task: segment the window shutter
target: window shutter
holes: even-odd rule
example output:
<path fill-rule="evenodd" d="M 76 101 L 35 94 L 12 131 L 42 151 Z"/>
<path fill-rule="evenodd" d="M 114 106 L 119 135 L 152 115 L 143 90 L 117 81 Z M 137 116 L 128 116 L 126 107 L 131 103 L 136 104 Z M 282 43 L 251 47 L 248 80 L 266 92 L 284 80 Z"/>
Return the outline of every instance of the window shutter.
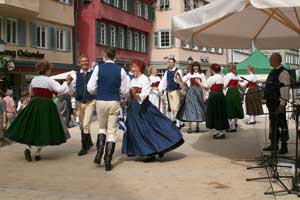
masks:
<path fill-rule="evenodd" d="M 142 52 L 142 35 L 143 34 L 139 33 L 139 51 Z"/>
<path fill-rule="evenodd" d="M 153 6 L 149 6 L 149 19 L 153 21 L 155 20 L 155 8 Z"/>
<path fill-rule="evenodd" d="M 154 46 L 155 48 L 159 48 L 159 32 L 154 32 Z"/>
<path fill-rule="evenodd" d="M 96 39 L 95 37 L 96 41 L 96 44 L 100 44 L 101 42 L 101 22 L 97 20 L 96 20 L 95 24 L 96 28 L 96 37 L 95 35 Z"/>
<path fill-rule="evenodd" d="M 135 50 L 135 44 L 136 46 L 135 41 L 135 33 L 136 32 L 132 31 L 132 50 L 136 51 Z"/>
<path fill-rule="evenodd" d="M 48 49 L 56 49 L 57 46 L 56 41 L 56 29 L 53 27 L 48 27 L 47 30 L 47 45 Z"/>
<path fill-rule="evenodd" d="M 115 46 L 116 48 L 120 48 L 121 44 L 119 39 L 120 35 L 120 27 L 116 26 L 115 31 L 115 38 L 116 38 L 115 42 Z"/>
<path fill-rule="evenodd" d="M 128 11 L 132 14 L 134 14 L 134 0 L 129 0 L 127 1 L 128 5 Z"/>
<path fill-rule="evenodd" d="M 107 45 L 110 46 L 111 44 L 111 25 L 109 24 L 107 24 Z"/>
<path fill-rule="evenodd" d="M 71 51 L 72 45 L 72 32 L 69 30 L 67 30 L 66 33 L 66 51 Z"/>
<path fill-rule="evenodd" d="M 145 49 L 147 54 L 150 50 L 149 43 L 150 38 L 148 33 L 146 36 L 146 47 L 145 45 L 146 48 Z"/>
<path fill-rule="evenodd" d="M 18 42 L 20 46 L 25 46 L 26 44 L 26 21 L 24 20 L 18 20 Z"/>
<path fill-rule="evenodd" d="M 37 47 L 37 28 L 36 23 L 35 25 L 32 21 L 30 24 L 30 37 L 31 47 Z"/>
<path fill-rule="evenodd" d="M 122 9 L 123 9 L 123 0 L 119 0 L 119 8 Z"/>
<path fill-rule="evenodd" d="M 174 36 L 172 34 L 171 37 L 171 47 L 174 48 L 176 47 L 176 41 Z M 171 33 L 170 32 L 170 34 L 171 34 Z"/>
<path fill-rule="evenodd" d="M 140 2 L 141 6 L 141 17 L 145 18 L 145 4 L 142 2 Z"/>

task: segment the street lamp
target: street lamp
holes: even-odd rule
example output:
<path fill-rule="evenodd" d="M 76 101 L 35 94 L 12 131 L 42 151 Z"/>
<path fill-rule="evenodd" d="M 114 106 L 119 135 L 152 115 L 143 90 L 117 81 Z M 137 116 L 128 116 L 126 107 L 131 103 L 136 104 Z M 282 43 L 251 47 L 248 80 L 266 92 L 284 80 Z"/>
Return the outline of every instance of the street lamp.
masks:
<path fill-rule="evenodd" d="M 187 60 L 189 65 L 191 65 L 193 62 L 194 61 L 192 57 L 190 56 Z"/>

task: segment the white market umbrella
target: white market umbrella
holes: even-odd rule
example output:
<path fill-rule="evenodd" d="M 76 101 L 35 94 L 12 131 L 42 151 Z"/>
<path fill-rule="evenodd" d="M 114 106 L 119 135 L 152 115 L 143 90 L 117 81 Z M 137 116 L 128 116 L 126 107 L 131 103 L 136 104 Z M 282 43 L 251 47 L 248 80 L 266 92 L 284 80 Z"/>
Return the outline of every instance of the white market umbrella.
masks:
<path fill-rule="evenodd" d="M 189 43 L 193 42 L 197 46 L 202 46 L 214 48 L 232 48 L 249 49 L 254 42 L 255 48 L 264 49 L 281 49 L 300 48 L 300 0 L 214 0 L 209 4 L 194 10 L 173 17 L 172 23 L 175 36 L 180 39 Z"/>
<path fill-rule="evenodd" d="M 50 77 L 53 78 L 55 80 L 65 80 L 68 75 L 71 75 L 76 73 L 76 71 L 72 70 L 71 71 L 59 74 L 52 76 Z"/>

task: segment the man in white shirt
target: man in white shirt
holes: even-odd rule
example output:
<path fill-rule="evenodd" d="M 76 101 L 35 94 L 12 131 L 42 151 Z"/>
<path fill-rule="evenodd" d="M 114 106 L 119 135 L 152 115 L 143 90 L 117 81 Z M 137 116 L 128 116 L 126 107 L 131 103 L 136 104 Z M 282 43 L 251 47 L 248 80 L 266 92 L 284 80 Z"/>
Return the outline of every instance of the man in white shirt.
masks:
<path fill-rule="evenodd" d="M 171 120 L 175 120 L 178 111 L 179 111 L 181 104 L 181 89 L 182 71 L 176 67 L 176 62 L 175 58 L 169 58 L 168 62 L 169 66 L 168 70 L 165 72 L 163 77 L 158 88 L 160 92 L 162 92 L 166 89 L 168 93 L 168 97 L 171 110 Z M 176 126 L 180 129 L 183 125 L 182 121 L 176 120 Z"/>
<path fill-rule="evenodd" d="M 100 65 L 97 65 L 94 70 L 91 78 L 87 86 L 88 91 L 93 94 L 96 94 L 96 107 L 99 125 L 99 132 L 97 142 L 97 153 L 95 157 L 94 162 L 99 165 L 101 164 L 101 159 L 105 149 L 104 162 L 105 160 L 105 170 L 109 172 L 112 168 L 111 162 L 114 152 L 116 140 L 116 135 L 118 128 L 118 118 L 120 110 L 120 106 L 121 94 L 124 95 L 129 91 L 128 81 L 128 77 L 126 71 L 118 65 L 114 63 L 114 61 L 116 54 L 116 50 L 110 47 L 106 50 L 105 63 Z"/>

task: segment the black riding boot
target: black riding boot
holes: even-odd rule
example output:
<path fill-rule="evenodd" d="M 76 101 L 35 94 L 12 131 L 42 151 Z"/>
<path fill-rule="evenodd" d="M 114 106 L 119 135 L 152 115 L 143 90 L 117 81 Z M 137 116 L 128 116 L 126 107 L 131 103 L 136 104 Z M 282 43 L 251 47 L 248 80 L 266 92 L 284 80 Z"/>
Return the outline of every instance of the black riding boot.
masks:
<path fill-rule="evenodd" d="M 79 151 L 78 156 L 82 156 L 87 154 L 88 152 L 88 135 L 83 133 L 82 136 L 81 142 L 82 144 L 81 150 Z"/>
<path fill-rule="evenodd" d="M 97 153 L 95 157 L 94 162 L 95 163 L 100 165 L 101 163 L 101 161 L 104 150 L 106 139 L 106 135 L 104 134 L 98 134 L 97 143 L 96 145 L 97 149 Z"/>
<path fill-rule="evenodd" d="M 279 149 L 279 154 L 284 154 L 288 153 L 288 147 L 287 142 L 282 142 L 281 147 L 280 151 Z"/>
<path fill-rule="evenodd" d="M 105 164 L 105 170 L 107 171 L 111 171 L 113 166 L 112 165 L 111 163 L 115 148 L 115 143 L 113 142 L 108 142 L 106 143 L 105 154 L 104 158 Z"/>
<path fill-rule="evenodd" d="M 91 139 L 91 134 L 89 134 L 91 133 L 87 134 L 87 144 L 88 150 L 93 146 L 92 137 Z"/>

